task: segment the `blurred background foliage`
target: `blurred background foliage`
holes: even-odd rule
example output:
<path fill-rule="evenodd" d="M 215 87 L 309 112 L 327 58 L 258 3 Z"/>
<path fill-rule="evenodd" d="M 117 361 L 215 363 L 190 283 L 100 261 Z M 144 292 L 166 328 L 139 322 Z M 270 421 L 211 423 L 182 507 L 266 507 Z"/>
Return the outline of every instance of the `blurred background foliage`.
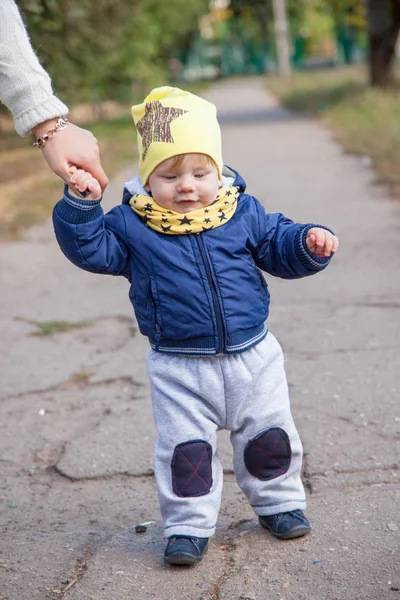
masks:
<path fill-rule="evenodd" d="M 135 133 L 129 109 L 156 85 L 172 83 L 200 94 L 212 79 L 244 76 L 257 75 L 265 79 L 266 88 L 288 107 L 322 119 L 345 150 L 361 155 L 366 165 L 373 166 L 378 177 L 391 185 L 400 198 L 400 95 L 396 80 L 399 70 L 396 61 L 399 57 L 400 0 L 286 0 L 291 78 L 279 77 L 276 44 L 273 0 L 17 0 L 39 59 L 51 76 L 55 93 L 70 106 L 70 119 L 92 130 L 99 142 L 103 166 L 110 178 L 136 157 Z M 0 238 L 14 238 L 25 228 L 48 216 L 63 187 L 31 145 L 31 139 L 17 137 L 7 110 L 0 105 Z"/>
<path fill-rule="evenodd" d="M 55 90 L 69 104 L 88 102 L 94 105 L 107 99 L 130 102 L 140 97 L 153 86 L 166 81 L 191 81 L 229 75 L 274 73 L 277 65 L 274 24 L 273 0 L 25 0 L 17 0 L 40 60 L 51 76 Z M 370 59 L 374 43 L 378 43 L 378 70 L 382 71 L 383 61 L 391 63 L 400 23 L 400 0 L 286 0 L 292 63 L 296 70 L 357 63 Z M 371 79 L 373 83 L 387 83 L 389 76 L 388 70 L 382 81 Z"/>
<path fill-rule="evenodd" d="M 23 14 L 33 45 L 36 49 L 43 65 L 52 77 L 54 87 L 66 102 L 95 102 L 108 98 L 123 100 L 131 99 L 131 91 L 156 84 L 165 79 L 166 64 L 169 56 L 185 45 L 187 37 L 197 28 L 197 18 L 208 10 L 208 0 L 102 0 L 18 0 L 18 4 Z"/>

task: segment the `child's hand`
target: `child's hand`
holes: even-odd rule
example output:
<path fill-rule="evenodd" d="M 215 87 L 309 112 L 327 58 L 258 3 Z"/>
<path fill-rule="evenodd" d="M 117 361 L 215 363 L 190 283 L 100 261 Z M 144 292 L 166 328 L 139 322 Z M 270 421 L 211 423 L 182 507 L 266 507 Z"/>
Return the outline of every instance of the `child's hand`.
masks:
<path fill-rule="evenodd" d="M 69 168 L 70 178 L 69 192 L 76 197 L 82 198 L 82 196 L 77 196 L 76 190 L 82 193 L 88 190 L 89 194 L 83 198 L 86 200 L 98 200 L 102 194 L 101 187 L 98 181 L 89 173 L 81 169 L 77 169 L 74 165 Z"/>
<path fill-rule="evenodd" d="M 327 257 L 336 252 L 339 246 L 338 238 L 330 232 L 324 229 L 316 227 L 309 229 L 307 233 L 306 242 L 307 248 L 313 253 L 319 257 Z"/>

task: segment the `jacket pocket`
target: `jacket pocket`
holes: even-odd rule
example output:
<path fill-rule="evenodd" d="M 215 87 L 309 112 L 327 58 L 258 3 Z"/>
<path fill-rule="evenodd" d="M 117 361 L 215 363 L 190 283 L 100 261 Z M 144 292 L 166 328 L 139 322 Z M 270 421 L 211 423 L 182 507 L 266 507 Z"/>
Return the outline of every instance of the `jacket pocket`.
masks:
<path fill-rule="evenodd" d="M 156 280 L 154 278 L 150 278 L 148 288 L 149 296 L 152 308 L 153 318 L 153 323 L 155 331 L 156 349 L 158 349 L 159 342 L 161 337 L 162 327 L 162 320 L 160 306 L 159 297 Z"/>
<path fill-rule="evenodd" d="M 257 276 L 259 284 L 260 284 L 260 292 L 264 303 L 266 308 L 268 309 L 270 298 L 270 296 L 267 283 L 264 277 L 262 272 L 257 266 L 253 260 L 250 261 L 250 262 Z"/>
<path fill-rule="evenodd" d="M 129 297 L 134 308 L 138 321 L 145 321 L 150 322 L 152 313 L 152 307 L 149 298 L 148 288 L 149 282 L 149 277 L 141 276 L 137 276 L 132 283 L 129 292 Z"/>

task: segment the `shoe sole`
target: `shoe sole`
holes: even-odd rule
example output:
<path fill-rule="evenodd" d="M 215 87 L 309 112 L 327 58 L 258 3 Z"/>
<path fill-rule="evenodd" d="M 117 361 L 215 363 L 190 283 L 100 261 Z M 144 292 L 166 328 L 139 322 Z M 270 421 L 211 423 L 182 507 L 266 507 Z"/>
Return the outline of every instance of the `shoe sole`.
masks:
<path fill-rule="evenodd" d="M 285 533 L 280 534 L 273 532 L 271 528 L 266 524 L 259 520 L 261 526 L 265 529 L 269 531 L 272 535 L 278 539 L 293 539 L 307 535 L 311 531 L 311 527 L 299 527 L 295 529 Z"/>
<path fill-rule="evenodd" d="M 200 557 L 195 557 L 189 554 L 179 553 L 168 556 L 164 556 L 165 563 L 172 565 L 184 565 L 188 566 L 193 565 L 198 563 L 202 560 L 208 549 L 208 546 Z"/>

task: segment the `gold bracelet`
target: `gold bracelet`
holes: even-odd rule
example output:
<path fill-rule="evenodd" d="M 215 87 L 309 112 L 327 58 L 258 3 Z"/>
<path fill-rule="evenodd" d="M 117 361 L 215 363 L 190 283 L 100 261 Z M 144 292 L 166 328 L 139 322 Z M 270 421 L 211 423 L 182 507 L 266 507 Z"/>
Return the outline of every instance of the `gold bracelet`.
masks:
<path fill-rule="evenodd" d="M 59 117 L 56 124 L 53 129 L 50 130 L 37 139 L 37 141 L 33 143 L 33 146 L 37 147 L 41 149 L 45 146 L 48 141 L 54 137 L 55 133 L 62 130 L 66 128 L 70 121 L 65 117 Z"/>

